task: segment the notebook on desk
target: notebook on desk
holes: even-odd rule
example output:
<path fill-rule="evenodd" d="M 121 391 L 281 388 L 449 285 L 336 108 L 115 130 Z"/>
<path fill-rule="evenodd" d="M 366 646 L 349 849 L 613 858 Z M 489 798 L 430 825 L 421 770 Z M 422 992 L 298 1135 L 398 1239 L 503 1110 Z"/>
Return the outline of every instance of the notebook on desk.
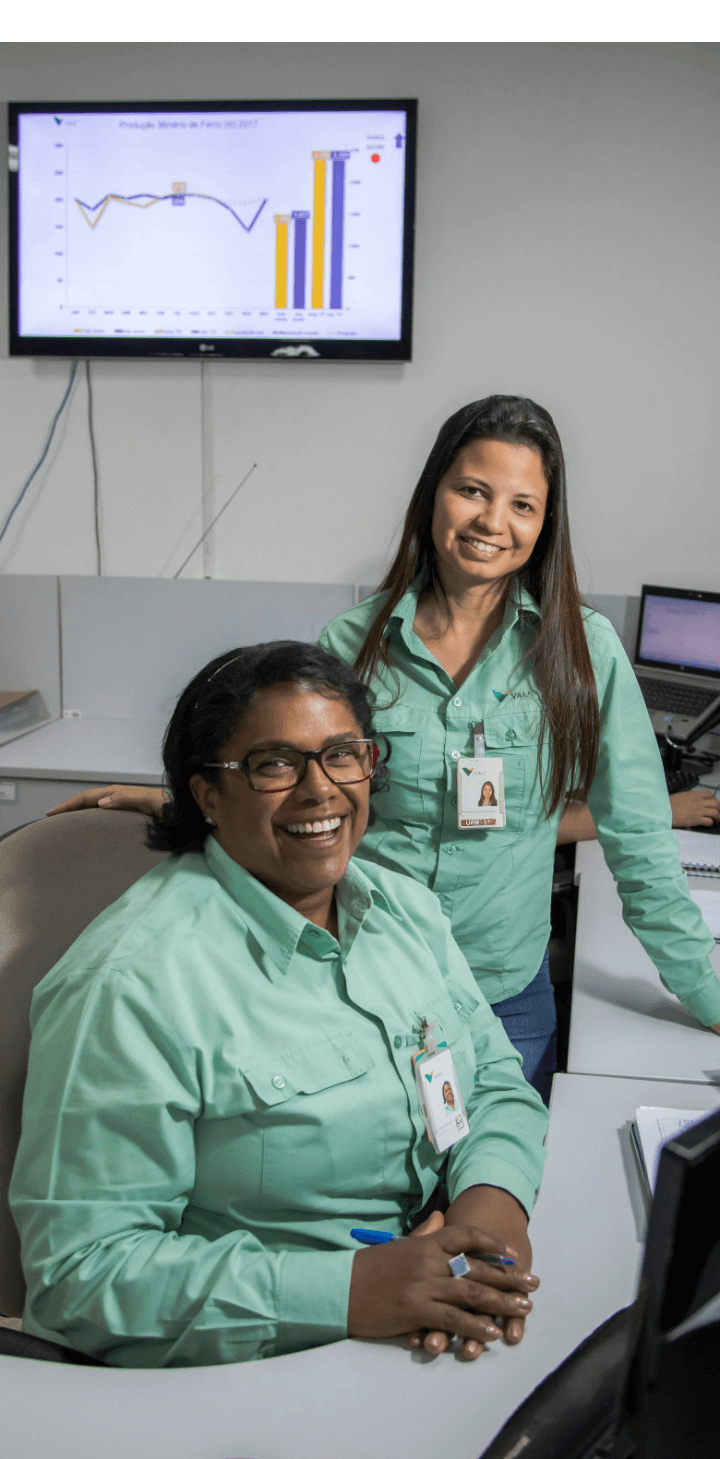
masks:
<path fill-rule="evenodd" d="M 690 730 L 693 722 L 716 700 L 720 703 L 720 594 L 673 588 L 643 585 L 634 667 L 656 734 L 663 737 L 670 722 L 674 721 L 684 732 Z"/>

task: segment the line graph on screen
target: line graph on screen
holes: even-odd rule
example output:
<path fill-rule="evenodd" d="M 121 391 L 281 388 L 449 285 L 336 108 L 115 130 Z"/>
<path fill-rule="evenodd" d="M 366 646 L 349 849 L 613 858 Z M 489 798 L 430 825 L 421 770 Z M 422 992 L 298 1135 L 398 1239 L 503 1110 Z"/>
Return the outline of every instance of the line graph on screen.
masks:
<path fill-rule="evenodd" d="M 145 209 L 159 203 L 168 202 L 176 206 L 185 204 L 186 199 L 196 199 L 214 203 L 227 211 L 246 233 L 250 233 L 267 203 L 267 198 L 251 200 L 247 205 L 255 205 L 259 202 L 256 211 L 248 223 L 225 200 L 210 194 L 186 191 L 183 185 L 175 185 L 173 192 L 165 194 L 141 193 L 126 195 L 115 193 L 108 193 L 95 204 L 90 204 L 78 198 L 74 200 L 81 214 L 91 229 L 95 229 L 111 203 L 117 203 L 138 208 Z"/>

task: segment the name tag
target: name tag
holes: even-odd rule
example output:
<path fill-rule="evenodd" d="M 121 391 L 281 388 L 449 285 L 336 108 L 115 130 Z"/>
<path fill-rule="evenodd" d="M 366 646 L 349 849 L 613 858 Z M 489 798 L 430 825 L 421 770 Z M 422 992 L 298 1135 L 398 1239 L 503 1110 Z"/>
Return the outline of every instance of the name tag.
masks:
<path fill-rule="evenodd" d="M 428 1137 L 437 1153 L 442 1153 L 468 1134 L 469 1130 L 466 1113 L 458 1083 L 450 1048 L 441 1046 L 434 1052 L 422 1051 L 413 1056 L 413 1064 Z"/>
<path fill-rule="evenodd" d="M 503 762 L 501 757 L 476 757 L 461 757 L 457 763 L 458 829 L 491 829 L 504 827 L 506 823 L 505 812 Z"/>

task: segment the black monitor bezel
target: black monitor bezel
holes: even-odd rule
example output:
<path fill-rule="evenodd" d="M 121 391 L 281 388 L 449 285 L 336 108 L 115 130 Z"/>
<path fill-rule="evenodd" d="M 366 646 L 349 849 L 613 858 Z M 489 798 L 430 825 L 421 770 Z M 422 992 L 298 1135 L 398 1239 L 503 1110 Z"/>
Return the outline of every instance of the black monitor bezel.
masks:
<path fill-rule="evenodd" d="M 665 670 L 688 676 L 696 676 L 720 681 L 720 671 L 704 667 L 682 666 L 675 662 L 643 657 L 640 652 L 642 639 L 646 601 L 646 597 L 654 595 L 669 598 L 678 598 L 687 601 L 704 601 L 720 603 L 720 593 L 716 592 L 673 588 L 659 585 L 647 585 L 643 584 L 641 588 L 641 598 L 634 663 L 639 667 L 658 670 Z"/>
<path fill-rule="evenodd" d="M 633 1313 L 623 1380 L 620 1387 L 615 1418 L 616 1443 L 610 1454 L 620 1459 L 636 1451 L 631 1445 L 639 1443 L 639 1452 L 645 1453 L 644 1441 L 652 1427 L 657 1428 L 658 1413 L 654 1401 L 663 1394 L 657 1379 L 664 1361 L 666 1378 L 674 1362 L 673 1343 L 676 1326 L 702 1308 L 708 1293 L 700 1294 L 697 1285 L 698 1272 L 704 1266 L 705 1252 L 696 1252 L 678 1240 L 680 1232 L 692 1223 L 698 1188 L 690 1189 L 689 1178 L 709 1161 L 713 1162 L 706 1182 L 713 1184 L 720 1166 L 720 1109 L 698 1112 L 698 1122 L 668 1141 L 662 1148 L 649 1220 L 637 1300 Z"/>
<path fill-rule="evenodd" d="M 9 353 L 11 357 L 89 358 L 275 359 L 279 348 L 312 348 L 313 355 L 293 354 L 293 362 L 306 359 L 408 362 L 412 359 L 412 333 L 417 136 L 417 99 L 351 99 L 334 100 L 241 100 L 125 102 L 12 102 L 8 104 L 8 134 L 10 147 L 18 147 L 18 117 L 24 113 L 120 112 L 285 111 L 406 111 L 405 180 L 401 306 L 401 331 L 399 340 L 325 339 L 221 340 L 216 337 L 177 339 L 101 339 L 19 335 L 19 173 L 9 169 Z"/>

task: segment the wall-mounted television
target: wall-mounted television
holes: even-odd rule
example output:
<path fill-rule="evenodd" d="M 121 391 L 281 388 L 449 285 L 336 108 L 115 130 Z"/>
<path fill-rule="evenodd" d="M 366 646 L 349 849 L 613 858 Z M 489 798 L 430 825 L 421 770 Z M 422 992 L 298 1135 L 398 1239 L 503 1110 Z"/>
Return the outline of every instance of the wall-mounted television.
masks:
<path fill-rule="evenodd" d="M 10 354 L 76 357 L 249 357 L 408 360 L 411 352 L 416 116 L 415 100 L 102 103 L 11 103 L 9 109 L 10 246 Z"/>

